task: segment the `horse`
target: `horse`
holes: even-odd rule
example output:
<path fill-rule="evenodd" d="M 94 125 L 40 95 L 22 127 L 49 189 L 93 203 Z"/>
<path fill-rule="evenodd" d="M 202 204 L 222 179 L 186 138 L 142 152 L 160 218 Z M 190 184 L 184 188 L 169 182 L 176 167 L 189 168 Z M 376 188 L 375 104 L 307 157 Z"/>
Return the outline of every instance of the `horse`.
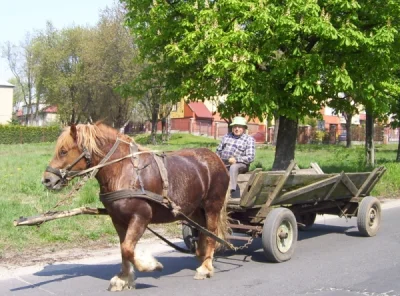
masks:
<path fill-rule="evenodd" d="M 90 170 L 99 183 L 101 199 L 119 237 L 121 256 L 121 271 L 110 280 L 109 291 L 120 291 L 135 288 L 134 271 L 149 272 L 163 269 L 163 265 L 151 255 L 146 258 L 136 250 L 136 245 L 150 223 L 168 223 L 180 220 L 185 215 L 217 236 L 223 238 L 227 233 L 226 196 L 230 177 L 224 164 L 216 154 L 207 148 L 183 149 L 169 153 L 158 154 L 136 143 L 133 139 L 102 123 L 81 124 L 65 127 L 57 140 L 54 155 L 42 177 L 42 183 L 48 190 L 60 190 L 73 178 Z M 202 264 L 196 270 L 194 279 L 204 279 L 214 275 L 213 259 L 217 247 L 216 240 L 207 235 L 200 233 L 195 254 Z M 142 197 L 146 195 L 160 197 L 174 205 L 173 209 L 156 200 Z M 115 198 L 106 199 L 111 196 Z"/>

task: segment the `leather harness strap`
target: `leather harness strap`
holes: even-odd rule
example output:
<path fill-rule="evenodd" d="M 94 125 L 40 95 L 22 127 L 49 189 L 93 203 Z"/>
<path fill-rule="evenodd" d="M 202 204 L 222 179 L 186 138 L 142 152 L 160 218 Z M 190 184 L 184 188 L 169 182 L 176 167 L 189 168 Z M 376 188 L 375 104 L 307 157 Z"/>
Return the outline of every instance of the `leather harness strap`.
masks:
<path fill-rule="evenodd" d="M 154 201 L 160 204 L 167 206 L 165 202 L 164 203 L 164 199 L 161 195 L 145 190 L 144 189 L 144 194 L 141 189 L 123 189 L 117 191 L 106 193 L 101 193 L 99 194 L 100 198 L 100 201 L 104 204 L 111 203 L 117 200 L 136 197 Z"/>
<path fill-rule="evenodd" d="M 155 160 L 159 169 L 163 185 L 163 191 L 162 195 L 165 197 L 169 196 L 168 195 L 169 182 L 168 181 L 168 173 L 166 167 L 166 156 L 164 153 L 160 155 L 158 154 L 153 154 Z"/>

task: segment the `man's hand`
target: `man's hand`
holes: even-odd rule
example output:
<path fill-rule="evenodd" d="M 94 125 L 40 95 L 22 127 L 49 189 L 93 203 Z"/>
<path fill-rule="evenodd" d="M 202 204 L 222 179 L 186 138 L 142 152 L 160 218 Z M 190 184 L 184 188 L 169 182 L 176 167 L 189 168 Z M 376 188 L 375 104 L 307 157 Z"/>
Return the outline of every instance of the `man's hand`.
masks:
<path fill-rule="evenodd" d="M 228 159 L 228 162 L 231 164 L 235 164 L 236 163 L 236 159 L 233 157 L 232 157 Z"/>

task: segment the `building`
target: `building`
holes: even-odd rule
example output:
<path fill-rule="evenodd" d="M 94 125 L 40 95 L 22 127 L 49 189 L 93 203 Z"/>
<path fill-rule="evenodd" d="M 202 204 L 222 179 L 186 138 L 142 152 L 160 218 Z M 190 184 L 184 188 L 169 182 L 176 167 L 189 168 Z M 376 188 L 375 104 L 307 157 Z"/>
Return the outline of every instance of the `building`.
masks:
<path fill-rule="evenodd" d="M 221 118 L 219 113 L 217 111 L 217 107 L 216 102 L 212 101 L 198 102 L 185 102 L 183 99 L 174 105 L 170 115 L 171 119 L 171 131 L 175 131 L 188 132 L 193 134 L 209 136 L 210 137 L 219 138 L 225 135 L 229 129 L 227 122 Z M 254 137 L 257 142 L 261 143 L 265 142 L 266 124 L 257 120 L 250 119 L 248 122 L 248 134 Z"/>
<path fill-rule="evenodd" d="M 11 84 L 6 82 L 1 82 L 0 80 L 0 124 L 7 124 L 11 121 L 12 117 L 13 105 L 13 97 L 14 85 Z"/>
<path fill-rule="evenodd" d="M 20 123 L 24 125 L 33 126 L 44 126 L 56 123 L 58 121 L 57 106 L 47 106 L 43 104 L 39 104 L 39 110 L 36 117 L 36 103 L 32 107 L 32 116 L 30 116 L 28 107 L 24 105 L 20 109 L 16 111 L 16 115 Z"/>

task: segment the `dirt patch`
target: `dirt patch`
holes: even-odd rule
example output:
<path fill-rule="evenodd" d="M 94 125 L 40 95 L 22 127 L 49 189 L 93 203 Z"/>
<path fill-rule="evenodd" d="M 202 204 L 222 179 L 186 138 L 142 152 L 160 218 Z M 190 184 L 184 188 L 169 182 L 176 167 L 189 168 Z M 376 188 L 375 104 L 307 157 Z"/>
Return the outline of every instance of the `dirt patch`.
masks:
<path fill-rule="evenodd" d="M 1 256 L 0 254 L 0 267 L 10 270 L 18 268 L 39 265 L 50 265 L 59 262 L 69 261 L 99 256 L 103 257 L 111 255 L 120 255 L 120 250 L 119 243 L 111 243 L 106 239 L 94 241 L 87 240 L 78 244 L 52 244 L 48 246 L 40 246 L 42 247 L 33 246 L 22 251 L 10 250 L 5 250 Z M 159 242 L 161 241 L 148 231 L 146 231 L 140 241 L 140 243 L 146 243 Z M 160 227 L 155 227 L 155 230 L 160 234 L 169 239 L 177 238 L 177 234 L 172 231 L 168 231 Z"/>
<path fill-rule="evenodd" d="M 115 244 L 115 245 L 105 242 L 97 241 L 96 242 L 88 241 L 83 245 L 81 244 L 78 246 L 53 245 L 48 247 L 35 247 L 27 249 L 23 251 L 7 251 L 1 258 L 0 266 L 9 269 L 38 265 L 47 265 L 69 260 L 81 259 L 93 256 L 109 254 L 119 251 L 119 245 Z"/>

